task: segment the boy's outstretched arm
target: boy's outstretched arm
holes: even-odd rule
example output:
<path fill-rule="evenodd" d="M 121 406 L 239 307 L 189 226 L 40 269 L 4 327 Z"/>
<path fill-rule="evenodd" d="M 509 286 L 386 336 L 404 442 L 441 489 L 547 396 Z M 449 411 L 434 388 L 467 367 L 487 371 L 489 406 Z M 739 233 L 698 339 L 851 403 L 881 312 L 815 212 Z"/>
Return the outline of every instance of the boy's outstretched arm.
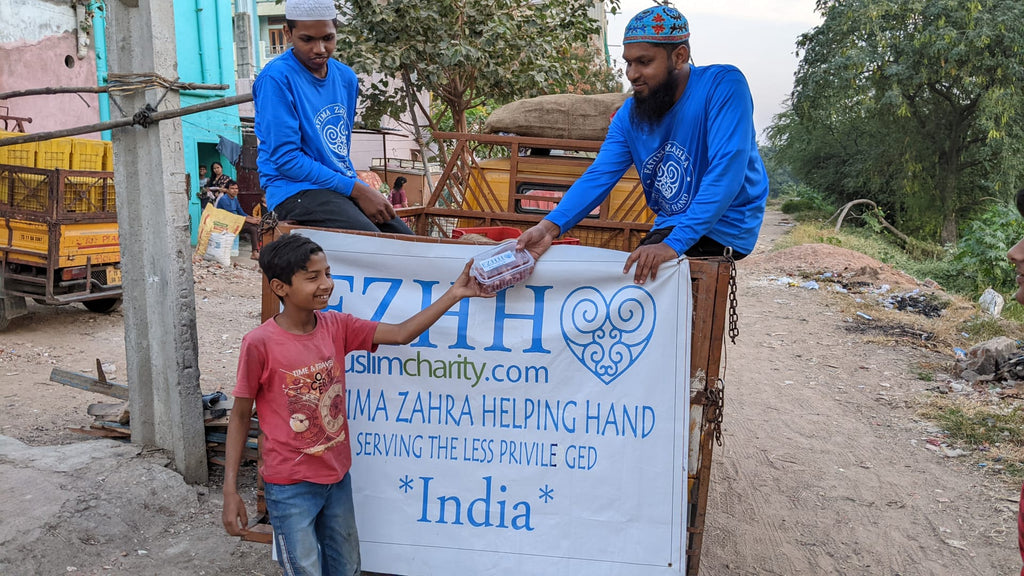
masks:
<path fill-rule="evenodd" d="M 411 342 L 431 326 L 447 311 L 462 299 L 468 297 L 493 297 L 493 294 L 485 294 L 477 281 L 469 272 L 474 261 L 471 259 L 465 266 L 461 274 L 452 286 L 439 298 L 426 308 L 404 321 L 397 324 L 379 323 L 373 337 L 373 344 L 407 344 Z"/>
<path fill-rule="evenodd" d="M 247 532 L 248 520 L 245 504 L 237 490 L 237 475 L 247 440 L 254 399 L 236 397 L 232 408 L 227 432 L 223 495 L 224 505 L 222 515 L 222 522 L 228 534 L 235 536 L 240 536 Z"/>

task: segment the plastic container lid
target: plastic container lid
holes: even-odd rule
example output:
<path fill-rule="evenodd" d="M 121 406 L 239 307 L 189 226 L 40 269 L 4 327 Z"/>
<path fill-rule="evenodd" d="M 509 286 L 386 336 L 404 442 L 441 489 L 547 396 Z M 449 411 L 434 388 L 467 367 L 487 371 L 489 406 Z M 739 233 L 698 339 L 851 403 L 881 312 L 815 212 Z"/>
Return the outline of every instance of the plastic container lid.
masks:
<path fill-rule="evenodd" d="M 535 263 L 533 256 L 525 250 L 516 250 L 517 239 L 510 239 L 487 250 L 478 254 L 474 259 L 474 263 L 471 269 L 471 273 L 481 285 L 485 292 L 492 294 L 512 286 L 526 279 L 532 273 Z"/>

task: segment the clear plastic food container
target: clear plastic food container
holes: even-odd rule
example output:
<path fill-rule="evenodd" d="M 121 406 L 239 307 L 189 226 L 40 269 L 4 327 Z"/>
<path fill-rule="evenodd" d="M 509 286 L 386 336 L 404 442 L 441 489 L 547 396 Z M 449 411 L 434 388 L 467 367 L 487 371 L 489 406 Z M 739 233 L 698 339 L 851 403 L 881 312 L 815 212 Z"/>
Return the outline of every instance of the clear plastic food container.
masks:
<path fill-rule="evenodd" d="M 517 239 L 509 239 L 477 255 L 474 259 L 474 263 L 471 269 L 471 273 L 481 285 L 485 292 L 492 294 L 512 286 L 526 279 L 532 272 L 536 262 L 533 257 L 528 251 L 516 249 Z"/>

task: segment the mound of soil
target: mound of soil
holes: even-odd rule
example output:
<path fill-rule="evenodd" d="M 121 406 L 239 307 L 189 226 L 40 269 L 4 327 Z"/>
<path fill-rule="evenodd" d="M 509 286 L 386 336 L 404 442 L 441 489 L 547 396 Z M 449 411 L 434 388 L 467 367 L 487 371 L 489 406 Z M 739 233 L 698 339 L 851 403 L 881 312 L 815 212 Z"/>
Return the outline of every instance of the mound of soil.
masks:
<path fill-rule="evenodd" d="M 911 290 L 915 288 L 936 288 L 936 285 L 926 285 L 905 273 L 866 255 L 848 249 L 826 244 L 806 244 L 748 258 L 748 269 L 763 273 L 781 274 L 799 276 L 816 276 L 831 272 L 845 283 L 879 286 L 888 285 L 895 290 Z"/>

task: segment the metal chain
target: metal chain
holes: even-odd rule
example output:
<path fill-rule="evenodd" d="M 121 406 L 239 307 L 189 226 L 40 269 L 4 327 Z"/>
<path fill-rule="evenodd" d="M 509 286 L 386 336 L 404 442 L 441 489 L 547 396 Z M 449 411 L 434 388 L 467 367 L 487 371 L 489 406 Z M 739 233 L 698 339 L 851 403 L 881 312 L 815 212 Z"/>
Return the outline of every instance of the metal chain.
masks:
<path fill-rule="evenodd" d="M 739 335 L 738 320 L 737 287 L 736 279 L 737 273 L 736 264 L 733 258 L 730 250 L 726 255 L 730 264 L 729 281 L 729 337 L 732 343 L 736 344 L 736 339 Z"/>
<path fill-rule="evenodd" d="M 713 415 L 708 421 L 710 427 L 710 431 L 714 436 L 716 444 L 720 447 L 723 445 L 722 434 L 722 424 L 724 412 L 724 389 L 725 383 L 723 378 L 719 377 L 716 381 L 715 385 L 707 387 L 707 395 L 708 403 L 705 407 L 705 410 L 709 409 L 713 410 Z"/>

